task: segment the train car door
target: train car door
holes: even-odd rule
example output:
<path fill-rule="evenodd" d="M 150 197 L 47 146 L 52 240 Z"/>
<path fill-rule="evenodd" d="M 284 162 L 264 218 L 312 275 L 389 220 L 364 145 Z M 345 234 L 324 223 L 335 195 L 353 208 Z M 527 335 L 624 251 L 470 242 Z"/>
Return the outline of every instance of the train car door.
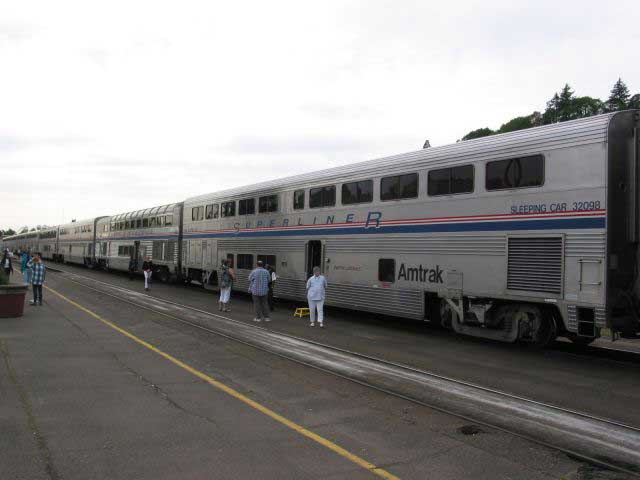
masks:
<path fill-rule="evenodd" d="M 141 267 L 140 256 L 141 252 L 140 251 L 140 241 L 134 241 L 134 253 L 133 257 L 136 264 L 135 268 L 137 269 L 140 264 Z"/>
<path fill-rule="evenodd" d="M 313 268 L 317 266 L 320 267 L 321 271 L 323 270 L 322 253 L 323 248 L 321 240 L 311 240 L 307 242 L 306 255 L 306 274 L 307 278 L 313 275 Z"/>

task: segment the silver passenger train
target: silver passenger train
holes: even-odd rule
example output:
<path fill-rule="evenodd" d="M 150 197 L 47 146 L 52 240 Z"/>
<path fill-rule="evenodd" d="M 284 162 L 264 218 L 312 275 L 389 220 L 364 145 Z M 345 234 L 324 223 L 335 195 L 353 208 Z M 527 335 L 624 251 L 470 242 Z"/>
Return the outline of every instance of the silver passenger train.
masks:
<path fill-rule="evenodd" d="M 511 342 L 518 340 L 543 345 L 560 335 L 585 344 L 602 335 L 635 335 L 640 329 L 637 301 L 640 297 L 638 223 L 639 111 L 625 111 L 483 138 L 277 180 L 186 199 L 180 203 L 59 226 L 56 237 L 42 238 L 19 235 L 4 239 L 7 246 L 42 250 L 46 258 L 126 271 L 132 259 L 138 268 L 143 257 L 151 257 L 164 280 L 194 281 L 204 285 L 217 285 L 221 260 L 230 259 L 238 274 L 235 289 L 246 290 L 248 273 L 258 259 L 274 266 L 280 277 L 274 288 L 277 297 L 295 300 L 305 299 L 305 282 L 314 266 L 320 266 L 329 281 L 327 304 L 353 309 L 426 320 L 463 334 Z"/>

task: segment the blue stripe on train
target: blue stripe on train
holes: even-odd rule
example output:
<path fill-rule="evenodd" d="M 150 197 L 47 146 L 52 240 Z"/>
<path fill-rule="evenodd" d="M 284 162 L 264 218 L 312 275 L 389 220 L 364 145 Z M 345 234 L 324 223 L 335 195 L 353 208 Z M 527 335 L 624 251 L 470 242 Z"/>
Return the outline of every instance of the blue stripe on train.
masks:
<path fill-rule="evenodd" d="M 297 236 L 343 235 L 366 234 L 411 233 L 469 232 L 484 231 L 560 230 L 569 229 L 601 229 L 606 227 L 605 217 L 585 217 L 580 218 L 537 220 L 503 221 L 436 224 L 402 225 L 384 225 L 378 228 L 373 227 L 365 228 L 361 226 L 355 227 L 345 227 L 302 229 L 248 231 L 213 233 L 186 233 L 184 237 L 190 239 L 201 238 L 217 238 Z"/>

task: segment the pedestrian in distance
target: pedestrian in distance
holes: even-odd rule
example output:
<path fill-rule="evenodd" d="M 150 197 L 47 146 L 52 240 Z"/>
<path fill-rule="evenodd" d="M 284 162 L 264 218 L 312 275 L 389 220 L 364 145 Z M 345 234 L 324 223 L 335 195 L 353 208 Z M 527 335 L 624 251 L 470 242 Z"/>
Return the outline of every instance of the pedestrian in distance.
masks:
<path fill-rule="evenodd" d="M 255 316 L 254 321 L 259 322 L 263 320 L 269 323 L 268 296 L 269 284 L 271 276 L 267 270 L 263 266 L 263 261 L 258 261 L 255 269 L 249 274 L 249 292 L 251 293 L 255 311 Z"/>
<path fill-rule="evenodd" d="M 134 274 L 137 268 L 137 262 L 133 254 L 131 254 L 128 269 L 129 279 L 132 280 L 134 276 Z"/>
<path fill-rule="evenodd" d="M 34 306 L 37 305 L 42 306 L 43 300 L 43 285 L 45 281 L 46 272 L 46 268 L 41 258 L 40 253 L 35 253 L 32 260 L 32 276 L 31 280 L 34 298 L 29 304 Z"/>
<path fill-rule="evenodd" d="M 320 268 L 316 266 L 313 269 L 313 275 L 307 281 L 306 288 L 310 314 L 310 325 L 311 327 L 315 326 L 316 316 L 316 309 L 317 311 L 317 320 L 320 327 L 323 327 L 323 309 L 326 293 L 327 283 L 325 277 L 320 274 Z"/>
<path fill-rule="evenodd" d="M 222 262 L 221 271 L 222 269 L 220 285 L 219 311 L 229 312 L 230 310 L 229 304 L 231 292 L 232 287 L 235 280 L 235 272 L 231 267 L 228 260 L 224 259 Z"/>
<path fill-rule="evenodd" d="M 7 248 L 4 252 L 2 260 L 0 261 L 0 265 L 2 269 L 3 269 L 8 279 L 13 271 L 13 267 L 11 257 Z"/>
<path fill-rule="evenodd" d="M 270 311 L 274 311 L 274 285 L 278 278 L 275 271 L 274 267 L 271 265 L 267 265 L 266 268 L 270 275 L 270 278 L 268 294 L 268 303 Z"/>
<path fill-rule="evenodd" d="M 153 268 L 153 264 L 151 258 L 147 257 L 143 263 L 143 269 L 144 279 L 145 291 L 149 291 L 152 279 Z"/>
<path fill-rule="evenodd" d="M 21 269 L 23 276 L 23 282 L 28 285 L 31 284 L 32 268 L 33 264 L 32 262 L 32 258 L 28 251 L 23 251 L 20 256 L 21 260 Z"/>

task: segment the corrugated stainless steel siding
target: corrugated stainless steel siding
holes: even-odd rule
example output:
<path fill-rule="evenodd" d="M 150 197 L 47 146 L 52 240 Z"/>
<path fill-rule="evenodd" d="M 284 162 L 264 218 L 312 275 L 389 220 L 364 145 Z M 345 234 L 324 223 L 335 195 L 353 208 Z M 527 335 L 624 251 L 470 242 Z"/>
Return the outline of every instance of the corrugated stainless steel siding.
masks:
<path fill-rule="evenodd" d="M 568 257 L 595 257 L 602 258 L 605 256 L 606 246 L 606 236 L 604 232 L 597 233 L 579 232 L 567 232 L 565 235 L 565 255 Z"/>
<path fill-rule="evenodd" d="M 242 239 L 221 240 L 218 241 L 218 251 L 230 251 L 242 253 L 244 252 L 251 253 L 258 253 L 263 252 L 268 253 L 285 252 L 283 253 L 304 251 L 306 241 L 302 239 L 257 238 L 253 239 Z"/>
<path fill-rule="evenodd" d="M 562 267 L 563 249 L 562 237 L 528 237 L 524 238 L 508 238 L 508 260 L 507 287 L 512 290 L 518 290 L 558 294 L 562 294 Z"/>
<path fill-rule="evenodd" d="M 402 235 L 385 235 L 380 237 L 366 238 L 361 236 L 332 238 L 327 239 L 326 248 L 327 254 L 334 253 L 403 254 L 477 255 L 490 255 L 501 256 L 505 254 L 505 236 L 501 233 L 493 235 L 439 235 L 435 234 L 418 236 Z"/>
<path fill-rule="evenodd" d="M 275 180 L 194 197 L 187 199 L 184 204 L 237 198 L 250 194 L 258 195 L 263 193 L 284 191 L 303 186 L 309 186 L 334 181 L 343 182 L 355 177 L 385 175 L 404 171 L 408 168 L 419 169 L 446 164 L 466 163 L 535 153 L 560 148 L 605 142 L 609 121 L 614 114 L 605 114 L 572 121 L 549 125 L 437 147 L 396 155 Z"/>

